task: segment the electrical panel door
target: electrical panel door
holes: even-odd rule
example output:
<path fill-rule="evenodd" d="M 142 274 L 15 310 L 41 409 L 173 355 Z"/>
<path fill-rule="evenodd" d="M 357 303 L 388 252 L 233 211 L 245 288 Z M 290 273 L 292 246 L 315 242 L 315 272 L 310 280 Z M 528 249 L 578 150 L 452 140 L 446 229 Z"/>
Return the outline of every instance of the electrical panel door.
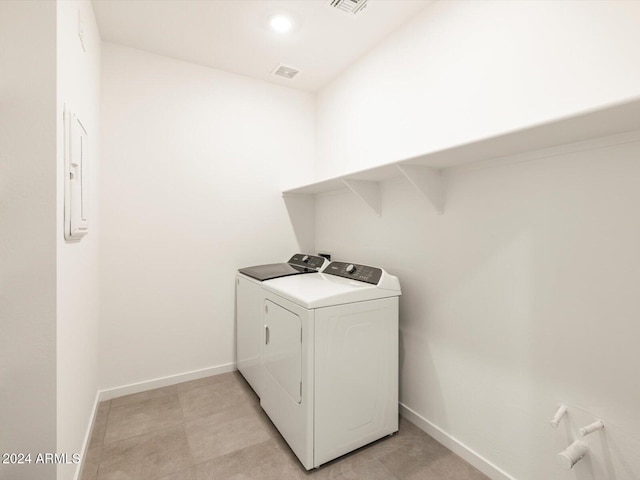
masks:
<path fill-rule="evenodd" d="M 65 189 L 64 234 L 66 241 L 80 241 L 88 232 L 87 172 L 88 144 L 88 136 L 84 127 L 75 114 L 66 109 L 64 115 L 65 137 L 65 177 L 64 181 Z"/>

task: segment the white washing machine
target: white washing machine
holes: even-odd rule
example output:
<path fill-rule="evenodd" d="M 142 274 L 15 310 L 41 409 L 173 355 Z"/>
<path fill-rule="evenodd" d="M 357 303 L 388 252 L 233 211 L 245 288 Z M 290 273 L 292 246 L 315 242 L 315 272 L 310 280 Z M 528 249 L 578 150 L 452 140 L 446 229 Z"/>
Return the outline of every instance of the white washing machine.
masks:
<path fill-rule="evenodd" d="M 236 342 L 237 368 L 258 395 L 261 396 L 262 370 L 261 360 L 262 338 L 263 331 L 262 324 L 262 309 L 264 298 L 262 287 L 262 282 L 287 276 L 314 273 L 319 271 L 330 263 L 323 257 L 304 254 L 294 254 L 288 262 L 254 266 L 239 269 L 236 278 Z"/>
<path fill-rule="evenodd" d="M 263 306 L 264 339 L 262 352 L 264 373 L 261 396 L 261 405 L 306 469 L 311 469 L 398 430 L 398 307 L 401 291 L 398 279 L 379 268 L 333 261 L 319 274 L 295 276 L 271 280 L 262 284 L 265 295 Z"/>

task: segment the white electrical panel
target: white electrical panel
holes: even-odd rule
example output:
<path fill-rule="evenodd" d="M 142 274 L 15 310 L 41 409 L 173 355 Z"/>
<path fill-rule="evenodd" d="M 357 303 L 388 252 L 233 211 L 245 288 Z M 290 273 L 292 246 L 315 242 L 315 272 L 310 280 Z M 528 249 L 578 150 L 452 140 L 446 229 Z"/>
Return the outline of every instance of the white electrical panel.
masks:
<path fill-rule="evenodd" d="M 65 200 L 64 231 L 65 239 L 69 241 L 79 241 L 88 233 L 87 178 L 87 160 L 88 156 L 87 141 L 88 137 L 85 128 L 75 114 L 65 108 L 64 116 L 65 132 Z"/>

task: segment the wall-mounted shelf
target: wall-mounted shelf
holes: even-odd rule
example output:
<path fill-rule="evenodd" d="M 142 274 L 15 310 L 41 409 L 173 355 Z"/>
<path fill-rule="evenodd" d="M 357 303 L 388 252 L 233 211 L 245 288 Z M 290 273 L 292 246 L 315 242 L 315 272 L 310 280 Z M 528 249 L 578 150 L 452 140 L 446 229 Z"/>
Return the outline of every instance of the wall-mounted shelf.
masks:
<path fill-rule="evenodd" d="M 444 213 L 445 193 L 442 178 L 442 171 L 452 167 L 548 149 L 628 132 L 640 129 L 640 99 L 635 99 L 630 101 L 588 111 L 542 124 L 471 142 L 464 144 L 430 152 L 414 157 L 300 186 L 283 191 L 283 196 L 307 196 L 342 189 L 346 186 L 377 214 L 381 216 L 382 208 L 379 182 L 402 175 L 431 204 L 438 213 Z"/>

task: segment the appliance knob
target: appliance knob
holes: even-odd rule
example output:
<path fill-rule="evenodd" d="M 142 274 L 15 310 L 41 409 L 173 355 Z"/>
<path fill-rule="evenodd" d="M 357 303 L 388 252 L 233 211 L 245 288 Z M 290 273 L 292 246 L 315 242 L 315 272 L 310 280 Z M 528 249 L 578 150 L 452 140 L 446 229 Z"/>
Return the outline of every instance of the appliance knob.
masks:
<path fill-rule="evenodd" d="M 349 264 L 346 268 L 347 273 L 354 273 L 356 269 L 356 268 L 353 264 Z"/>
<path fill-rule="evenodd" d="M 306 263 L 307 261 L 308 263 L 309 257 L 308 255 L 304 255 L 302 259 L 302 261 Z"/>

